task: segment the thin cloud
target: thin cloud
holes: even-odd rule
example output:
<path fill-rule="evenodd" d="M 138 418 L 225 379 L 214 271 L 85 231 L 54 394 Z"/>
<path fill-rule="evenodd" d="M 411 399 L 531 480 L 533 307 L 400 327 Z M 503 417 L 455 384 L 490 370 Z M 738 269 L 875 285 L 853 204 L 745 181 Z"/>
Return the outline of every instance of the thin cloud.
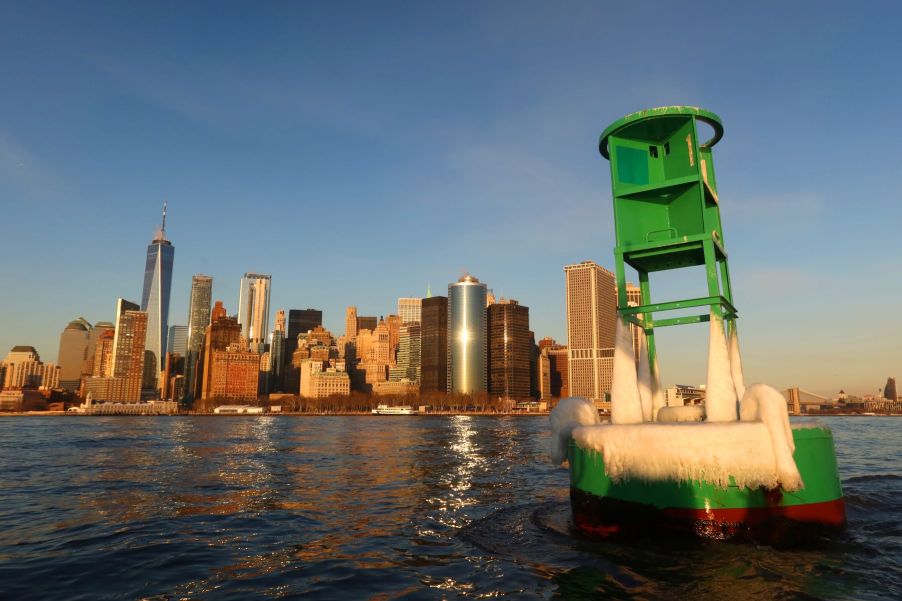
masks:
<path fill-rule="evenodd" d="M 810 191 L 801 191 L 788 193 L 732 198 L 722 207 L 726 220 L 756 224 L 766 224 L 766 231 L 783 233 L 788 229 L 802 229 L 806 231 L 818 224 L 826 209 L 826 200 L 821 194 Z"/>
<path fill-rule="evenodd" d="M 60 186 L 59 177 L 43 160 L 31 152 L 5 132 L 0 131 L 0 181 L 7 182 L 13 187 L 32 197 L 45 198 L 58 193 Z"/>

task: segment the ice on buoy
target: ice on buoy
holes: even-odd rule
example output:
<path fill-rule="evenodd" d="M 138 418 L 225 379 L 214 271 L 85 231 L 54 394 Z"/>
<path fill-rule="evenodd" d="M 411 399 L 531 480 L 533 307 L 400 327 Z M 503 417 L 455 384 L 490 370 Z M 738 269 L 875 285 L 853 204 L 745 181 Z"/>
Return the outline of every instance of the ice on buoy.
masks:
<path fill-rule="evenodd" d="M 600 422 L 597 409 L 593 403 L 584 397 L 569 397 L 559 401 L 551 413 L 549 418 L 551 423 L 551 444 L 550 455 L 554 464 L 558 465 L 567 459 L 567 445 L 573 429 L 579 426 L 594 425 Z"/>
<path fill-rule="evenodd" d="M 725 337 L 723 319 L 712 310 L 710 316 L 710 331 L 705 406 L 706 419 L 710 422 L 725 422 L 736 421 L 738 417 L 736 392 L 732 377 L 730 360 Z"/>
<path fill-rule="evenodd" d="M 704 407 L 699 405 L 684 405 L 686 406 L 663 407 L 657 414 L 656 421 L 664 423 L 693 422 L 701 422 L 705 419 Z"/>
<path fill-rule="evenodd" d="M 804 485 L 793 457 L 795 447 L 785 399 L 779 391 L 767 384 L 754 384 L 747 389 L 740 404 L 741 421 L 762 421 L 767 427 L 769 432 L 778 474 L 785 489 L 790 491 L 801 489 Z"/>
<path fill-rule="evenodd" d="M 629 324 L 624 318 L 617 316 L 611 394 L 611 422 L 615 424 L 626 424 L 641 423 L 643 419 L 643 413 L 638 386 L 636 364 Z"/>
<path fill-rule="evenodd" d="M 639 354 L 637 374 L 638 374 L 638 388 L 642 412 L 642 417 L 643 421 L 648 422 L 654 421 L 654 386 L 648 354 L 647 341 L 644 331 L 640 329 L 639 340 Z"/>
<path fill-rule="evenodd" d="M 660 373 L 657 354 L 655 354 L 652 372 L 653 398 L 653 419 L 657 421 L 660 410 L 666 406 L 666 401 L 663 387 L 661 386 Z"/>
<path fill-rule="evenodd" d="M 734 318 L 730 325 L 729 350 L 730 368 L 737 399 L 743 399 L 745 392 L 744 377 L 743 375 L 736 320 Z"/>

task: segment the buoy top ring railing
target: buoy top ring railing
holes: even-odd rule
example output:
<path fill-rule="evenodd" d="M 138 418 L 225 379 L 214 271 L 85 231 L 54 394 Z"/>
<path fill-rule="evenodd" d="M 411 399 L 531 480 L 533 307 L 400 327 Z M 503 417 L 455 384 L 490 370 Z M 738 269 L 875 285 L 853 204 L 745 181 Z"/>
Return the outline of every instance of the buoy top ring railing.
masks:
<path fill-rule="evenodd" d="M 606 128 L 600 137 L 599 150 L 604 158 L 610 159 L 608 145 L 608 137 L 625 127 L 647 120 L 674 115 L 690 115 L 712 127 L 714 134 L 709 140 L 700 145 L 701 148 L 710 148 L 718 142 L 723 135 L 723 126 L 721 120 L 715 113 L 698 107 L 684 106 L 668 106 L 642 110 L 628 115 L 616 121 Z"/>

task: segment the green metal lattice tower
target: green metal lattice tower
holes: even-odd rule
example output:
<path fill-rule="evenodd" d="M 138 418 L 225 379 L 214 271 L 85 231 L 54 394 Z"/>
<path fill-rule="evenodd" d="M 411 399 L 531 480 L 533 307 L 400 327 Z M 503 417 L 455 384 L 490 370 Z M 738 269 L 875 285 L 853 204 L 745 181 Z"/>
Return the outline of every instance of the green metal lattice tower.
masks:
<path fill-rule="evenodd" d="M 737 314 L 732 300 L 727 255 L 724 245 L 716 182 L 713 166 L 712 148 L 722 137 L 723 127 L 719 117 L 713 113 L 696 107 L 672 106 L 651 109 L 633 113 L 611 124 L 601 135 L 599 147 L 602 155 L 610 160 L 616 234 L 615 261 L 619 314 L 643 328 L 647 335 L 649 359 L 653 365 L 655 355 L 654 328 L 710 321 L 710 310 L 733 325 Z M 705 265 L 707 289 L 704 295 L 694 298 L 651 303 L 649 273 Z M 641 295 L 641 305 L 632 307 L 627 304 L 625 265 L 631 265 L 638 273 Z M 659 313 L 696 307 L 710 307 L 705 314 L 658 318 Z M 713 138 L 703 142 L 698 139 L 698 121 L 713 127 Z"/>

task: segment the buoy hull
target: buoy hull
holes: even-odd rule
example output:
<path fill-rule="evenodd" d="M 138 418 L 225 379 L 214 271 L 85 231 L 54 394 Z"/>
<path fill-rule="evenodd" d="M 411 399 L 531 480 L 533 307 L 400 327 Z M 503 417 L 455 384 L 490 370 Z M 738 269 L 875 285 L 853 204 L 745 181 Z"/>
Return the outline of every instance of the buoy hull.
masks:
<path fill-rule="evenodd" d="M 793 429 L 796 451 L 793 455 L 805 485 L 802 490 L 790 493 L 779 488 L 774 490 L 741 488 L 734 485 L 718 487 L 706 482 L 649 482 L 630 480 L 615 482 L 605 475 L 603 459 L 599 453 L 570 444 L 571 498 L 574 525 L 579 532 L 595 537 L 612 538 L 652 535 L 685 535 L 708 539 L 732 539 L 784 546 L 802 544 L 836 534 L 844 529 L 846 522 L 845 507 L 837 468 L 832 435 L 827 428 Z"/>

